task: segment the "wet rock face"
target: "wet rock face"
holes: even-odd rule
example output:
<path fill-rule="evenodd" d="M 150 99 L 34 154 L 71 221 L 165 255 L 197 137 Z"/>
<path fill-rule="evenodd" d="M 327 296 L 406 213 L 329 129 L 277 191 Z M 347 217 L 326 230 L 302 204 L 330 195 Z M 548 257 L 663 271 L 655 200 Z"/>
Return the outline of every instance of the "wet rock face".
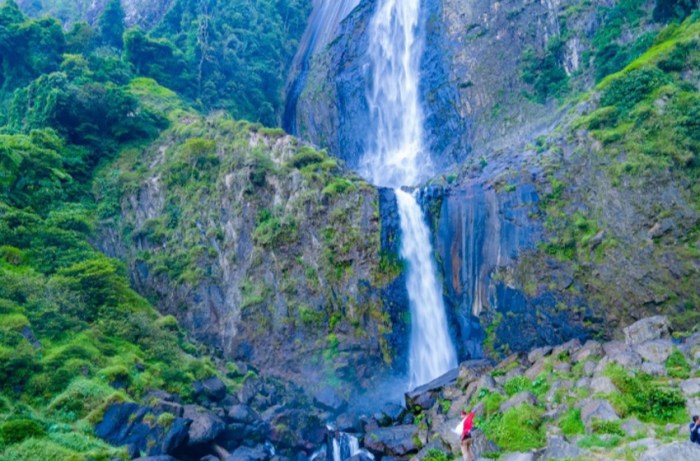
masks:
<path fill-rule="evenodd" d="M 329 150 L 334 155 L 342 159 L 353 169 L 357 169 L 363 154 L 367 149 L 370 121 L 366 93 L 371 81 L 371 64 L 367 55 L 370 21 L 376 6 L 376 0 L 362 0 L 340 25 L 338 37 L 327 48 L 319 50 L 313 58 L 304 89 L 296 102 L 296 130 L 300 137 Z M 425 0 L 422 5 L 420 28 L 426 39 L 421 64 L 421 85 L 420 90 L 425 119 L 425 141 L 437 171 L 464 159 L 468 151 L 466 147 L 467 121 L 458 113 L 458 90 L 449 80 L 448 38 L 441 17 L 443 13 L 441 0 Z"/>

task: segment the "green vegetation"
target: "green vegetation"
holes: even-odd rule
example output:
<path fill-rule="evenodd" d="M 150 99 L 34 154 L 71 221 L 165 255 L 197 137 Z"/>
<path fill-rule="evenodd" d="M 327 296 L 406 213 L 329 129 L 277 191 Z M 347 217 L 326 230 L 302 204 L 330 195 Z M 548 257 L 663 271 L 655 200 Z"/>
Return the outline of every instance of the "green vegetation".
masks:
<path fill-rule="evenodd" d="M 581 418 L 581 413 L 580 409 L 570 408 L 559 420 L 558 425 L 564 435 L 571 436 L 585 433 L 585 427 Z"/>
<path fill-rule="evenodd" d="M 683 354 L 675 348 L 668 358 L 665 364 L 666 369 L 669 375 L 674 378 L 686 379 L 690 377 L 691 366 L 690 365 Z"/>
<path fill-rule="evenodd" d="M 561 63 L 564 43 L 558 36 L 549 41 L 544 51 L 539 53 L 532 48 L 529 48 L 524 51 L 521 59 L 523 60 L 521 76 L 524 82 L 532 86 L 535 98 L 539 103 L 544 103 L 550 98 L 559 96 L 566 90 L 567 86 L 568 77 Z"/>
<path fill-rule="evenodd" d="M 501 414 L 500 413 L 486 420 L 481 426 L 487 437 L 505 451 L 525 451 L 543 446 L 545 441 L 545 434 L 541 410 L 529 404 L 524 404 L 511 408 Z"/>
<path fill-rule="evenodd" d="M 611 402 L 621 416 L 636 415 L 643 421 L 670 422 L 680 423 L 685 419 L 685 400 L 680 392 L 676 389 L 667 388 L 663 384 L 655 382 L 651 376 L 641 373 L 634 375 L 617 365 L 611 365 L 606 368 L 606 373 L 610 378 L 615 386 L 619 389 L 619 393 L 611 394 Z"/>

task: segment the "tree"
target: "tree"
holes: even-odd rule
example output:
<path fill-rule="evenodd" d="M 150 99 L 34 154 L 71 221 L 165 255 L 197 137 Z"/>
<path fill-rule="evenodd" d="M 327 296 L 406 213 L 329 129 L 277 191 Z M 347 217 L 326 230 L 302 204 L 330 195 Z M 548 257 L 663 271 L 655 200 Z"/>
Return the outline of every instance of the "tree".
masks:
<path fill-rule="evenodd" d="M 123 36 L 125 29 L 125 25 L 124 21 L 125 15 L 120 0 L 110 0 L 98 21 L 98 28 L 100 35 L 100 40 L 103 45 L 110 46 L 121 50 L 123 46 Z"/>

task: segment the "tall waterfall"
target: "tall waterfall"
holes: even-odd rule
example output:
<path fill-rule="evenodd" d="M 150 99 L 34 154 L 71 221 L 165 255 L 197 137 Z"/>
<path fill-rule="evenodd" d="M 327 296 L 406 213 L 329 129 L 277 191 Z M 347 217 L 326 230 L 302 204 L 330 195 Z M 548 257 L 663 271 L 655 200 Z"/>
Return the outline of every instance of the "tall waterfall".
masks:
<path fill-rule="evenodd" d="M 420 0 L 380 0 L 369 27 L 369 55 L 372 65 L 373 77 L 367 95 L 373 129 L 368 149 L 362 160 L 361 173 L 375 184 L 395 188 L 400 218 L 402 235 L 401 254 L 407 263 L 407 284 L 412 320 L 409 359 L 409 388 L 424 384 L 455 367 L 457 363 L 455 350 L 449 335 L 441 287 L 437 279 L 429 232 L 424 215 L 414 196 L 400 189 L 403 186 L 414 186 L 431 175 L 432 165 L 423 145 L 423 129 L 424 119 L 419 93 L 420 61 L 424 44 L 419 33 Z"/>

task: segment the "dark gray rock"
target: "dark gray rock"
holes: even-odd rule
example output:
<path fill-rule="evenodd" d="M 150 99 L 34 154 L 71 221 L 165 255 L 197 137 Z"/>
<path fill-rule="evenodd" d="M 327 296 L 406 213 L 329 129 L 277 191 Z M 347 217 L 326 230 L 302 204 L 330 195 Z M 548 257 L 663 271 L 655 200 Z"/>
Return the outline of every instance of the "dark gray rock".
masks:
<path fill-rule="evenodd" d="M 172 423 L 162 441 L 161 448 L 162 453 L 168 454 L 172 454 L 186 445 L 189 439 L 189 430 L 193 420 L 182 418 L 177 418 Z"/>
<path fill-rule="evenodd" d="M 195 397 L 204 396 L 211 401 L 216 402 L 223 400 L 226 395 L 226 385 L 217 377 L 213 377 L 193 383 Z"/>
<path fill-rule="evenodd" d="M 188 434 L 189 434 L 188 446 L 193 446 L 206 444 L 215 440 L 226 428 L 225 422 L 213 412 L 195 405 L 186 405 L 184 408 L 184 417 L 192 420 L 192 424 L 189 428 Z"/>
<path fill-rule="evenodd" d="M 525 403 L 532 405 L 536 405 L 537 401 L 536 397 L 529 391 L 523 391 L 513 396 L 509 399 L 502 403 L 499 409 L 502 413 L 507 411 L 509 409 Z"/>
<path fill-rule="evenodd" d="M 172 456 L 168 455 L 156 455 L 158 456 L 139 457 L 134 459 L 134 461 L 179 461 L 178 459 Z"/>
<path fill-rule="evenodd" d="M 552 436 L 547 438 L 547 445 L 540 458 L 544 460 L 557 459 L 577 459 L 583 455 L 586 452 L 575 445 L 567 442 L 562 436 Z"/>
<path fill-rule="evenodd" d="M 238 404 L 240 405 L 235 405 L 229 408 L 227 415 L 230 421 L 238 423 L 244 423 L 249 424 L 259 419 L 259 416 L 253 409 L 246 405 Z"/>
<path fill-rule="evenodd" d="M 314 402 L 323 408 L 330 411 L 336 412 L 340 412 L 347 406 L 347 402 L 330 386 L 326 386 L 318 390 L 314 395 Z"/>
<path fill-rule="evenodd" d="M 402 457 L 418 451 L 421 447 L 418 437 L 418 429 L 414 426 L 399 426 L 375 429 L 366 433 L 364 440 L 364 446 L 372 452 L 379 455 L 388 455 Z"/>
<path fill-rule="evenodd" d="M 604 421 L 615 421 L 620 419 L 614 409 L 607 400 L 586 400 L 579 403 L 581 410 L 581 418 L 585 425 L 589 430 L 591 429 L 593 420 L 596 419 Z"/>
<path fill-rule="evenodd" d="M 361 432 L 362 426 L 359 416 L 355 413 L 343 413 L 336 418 L 336 427 L 338 431 L 345 432 Z"/>
<path fill-rule="evenodd" d="M 532 365 L 540 359 L 550 354 L 553 349 L 553 346 L 545 346 L 533 349 L 528 355 L 528 360 Z"/>
<path fill-rule="evenodd" d="M 225 461 L 265 461 L 269 459 L 268 455 L 265 451 L 263 446 L 259 445 L 258 447 L 252 448 L 243 446 L 238 448 L 232 453 L 227 457 Z"/>
<path fill-rule="evenodd" d="M 384 415 L 389 418 L 391 422 L 397 422 L 401 420 L 405 413 L 406 409 L 400 405 L 392 403 L 388 403 L 382 407 L 381 412 Z"/>

